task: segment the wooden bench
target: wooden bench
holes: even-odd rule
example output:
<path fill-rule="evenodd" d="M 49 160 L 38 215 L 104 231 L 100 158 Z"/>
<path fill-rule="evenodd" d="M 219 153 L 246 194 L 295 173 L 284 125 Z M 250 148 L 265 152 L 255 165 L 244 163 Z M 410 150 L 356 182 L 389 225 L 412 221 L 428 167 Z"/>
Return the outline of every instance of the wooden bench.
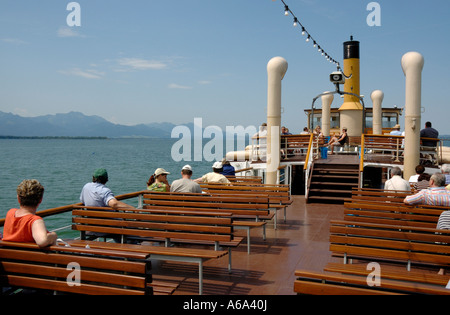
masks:
<path fill-rule="evenodd" d="M 430 228 L 436 228 L 440 216 L 442 212 L 448 210 L 444 207 L 430 206 L 413 206 L 401 204 L 393 204 L 386 202 L 383 203 L 370 201 L 357 200 L 357 201 L 348 202 L 344 203 L 344 219 L 351 221 L 372 223 L 394 225 L 412 226 Z"/>
<path fill-rule="evenodd" d="M 140 253 L 148 256 L 147 260 L 158 260 L 193 263 L 198 264 L 199 294 L 202 295 L 203 291 L 203 263 L 212 259 L 219 259 L 228 254 L 228 251 L 219 251 L 207 249 L 202 249 L 182 247 L 165 247 L 146 245 L 124 244 L 105 242 L 78 240 L 71 240 L 67 242 L 73 247 L 85 247 L 89 244 L 89 248 Z M 157 292 L 162 290 L 162 286 L 167 286 L 167 284 L 156 283 L 157 287 Z M 172 290 L 173 286 L 169 286 L 170 290 Z M 155 281 L 151 282 L 153 286 Z"/>
<path fill-rule="evenodd" d="M 226 177 L 230 182 L 235 183 L 250 183 L 261 184 L 262 182 L 262 177 L 258 176 L 238 176 L 226 175 Z"/>
<path fill-rule="evenodd" d="M 412 194 L 412 191 L 396 191 L 380 189 L 366 188 L 352 188 L 352 194 L 351 201 L 359 201 L 357 200 L 366 201 L 373 201 L 395 203 L 404 204 L 403 201 L 406 197 Z"/>
<path fill-rule="evenodd" d="M 449 295 L 450 291 L 441 286 L 424 283 L 414 282 L 407 280 L 394 280 L 387 278 L 382 278 L 379 286 L 369 286 L 367 279 L 369 272 L 360 274 L 357 273 L 349 275 L 345 275 L 333 273 L 316 272 L 297 270 L 295 273 L 296 279 L 294 285 L 294 292 L 299 294 L 318 295 L 387 295 L 416 294 Z"/>
<path fill-rule="evenodd" d="M 402 158 L 403 150 L 403 142 L 404 138 L 403 136 L 383 135 L 363 135 L 362 145 L 362 149 L 365 157 L 369 157 L 369 156 L 373 159 L 374 156 L 390 156 L 390 159 L 395 162 L 399 162 Z"/>
<path fill-rule="evenodd" d="M 5 293 L 6 288 L 23 288 L 55 291 L 65 293 L 95 295 L 145 295 L 154 293 L 151 286 L 151 275 L 148 271 L 149 265 L 145 260 L 148 255 L 142 253 L 86 248 L 75 248 L 55 245 L 43 249 L 34 244 L 16 243 L 0 241 L 0 283 Z"/>
<path fill-rule="evenodd" d="M 80 231 L 82 241 L 86 236 L 86 232 L 91 232 L 113 234 L 122 236 L 122 243 L 125 243 L 127 238 L 139 238 L 140 240 L 163 241 L 168 246 L 172 243 L 181 243 L 214 245 L 215 250 L 219 250 L 220 246 L 227 247 L 229 256 L 229 270 L 231 270 L 231 248 L 239 246 L 243 238 L 234 236 L 231 214 L 218 212 L 214 213 L 197 213 L 181 214 L 183 213 L 158 214 L 150 213 L 144 209 L 128 209 L 125 211 L 116 211 L 110 208 L 77 206 L 74 206 L 72 213 L 72 229 Z"/>
<path fill-rule="evenodd" d="M 338 145 L 340 144 L 335 145 L 335 151 L 334 149 L 335 154 L 345 154 L 358 155 L 361 143 L 361 137 L 348 136 L 346 143 L 343 145 Z"/>
<path fill-rule="evenodd" d="M 330 221 L 330 251 L 335 255 L 344 256 L 344 263 L 354 258 L 375 261 L 384 261 L 397 262 L 406 264 L 408 272 L 411 269 L 412 262 L 429 267 L 448 267 L 450 264 L 450 247 L 446 244 L 450 243 L 450 231 L 419 227 L 381 224 L 351 221 Z"/>
<path fill-rule="evenodd" d="M 383 264 L 379 266 L 380 276 L 381 283 L 386 279 L 404 281 L 414 286 L 421 285 L 433 286 L 434 288 L 443 289 L 449 284 L 449 277 L 446 275 L 442 275 L 428 272 L 425 270 L 418 270 L 412 271 L 400 270 L 397 268 Z M 373 267 L 366 264 L 345 264 L 332 262 L 327 264 L 323 271 L 345 274 L 348 275 L 355 275 L 367 277 L 374 271 Z M 445 294 L 450 294 L 450 290 L 446 289 Z"/>
<path fill-rule="evenodd" d="M 231 197 L 214 196 L 209 194 L 202 194 L 163 192 L 149 192 L 144 195 L 144 210 L 153 213 L 168 213 L 183 214 L 200 212 L 201 213 L 229 213 L 233 219 L 233 227 L 237 229 L 247 229 L 247 248 L 249 254 L 251 244 L 250 233 L 250 229 L 261 227 L 263 228 L 263 238 L 266 239 L 265 227 L 266 223 L 265 220 L 271 219 L 268 198 L 264 198 L 260 196 L 251 197 L 247 196 Z M 252 219 L 252 221 L 247 220 Z"/>
<path fill-rule="evenodd" d="M 441 145 L 441 140 L 437 138 L 421 138 L 420 155 L 420 164 L 426 166 L 439 166 L 439 157 L 442 153 L 440 149 L 439 149 Z M 431 144 L 433 144 L 431 146 L 427 146 L 423 145 L 424 143 Z"/>
<path fill-rule="evenodd" d="M 308 151 L 311 139 L 311 134 L 306 134 L 304 135 L 282 135 L 280 140 L 281 159 L 298 158 L 302 156 L 305 156 Z"/>
<path fill-rule="evenodd" d="M 365 135 L 364 140 L 364 145 L 365 149 L 369 150 L 380 151 L 387 151 L 391 153 L 399 151 L 403 151 L 402 146 L 402 142 L 404 138 L 403 136 L 383 135 Z"/>

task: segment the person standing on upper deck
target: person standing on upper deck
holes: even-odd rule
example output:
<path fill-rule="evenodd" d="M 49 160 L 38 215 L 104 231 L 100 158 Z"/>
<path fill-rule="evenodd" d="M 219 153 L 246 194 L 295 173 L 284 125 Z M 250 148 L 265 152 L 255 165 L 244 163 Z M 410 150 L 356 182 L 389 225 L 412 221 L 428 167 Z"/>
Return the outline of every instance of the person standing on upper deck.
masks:
<path fill-rule="evenodd" d="M 432 128 L 432 123 L 428 121 L 425 125 L 425 128 L 420 131 L 420 137 L 423 138 L 436 138 L 436 140 L 439 136 L 439 132 L 436 129 Z M 423 146 L 434 147 L 436 147 L 437 143 L 436 141 L 424 140 L 423 139 L 422 144 Z"/>
<path fill-rule="evenodd" d="M 450 191 L 445 189 L 445 174 L 437 173 L 432 175 L 429 182 L 430 184 L 430 188 L 422 190 L 414 195 L 408 196 L 404 199 L 404 203 L 408 205 L 426 205 L 441 206 L 450 207 Z"/>

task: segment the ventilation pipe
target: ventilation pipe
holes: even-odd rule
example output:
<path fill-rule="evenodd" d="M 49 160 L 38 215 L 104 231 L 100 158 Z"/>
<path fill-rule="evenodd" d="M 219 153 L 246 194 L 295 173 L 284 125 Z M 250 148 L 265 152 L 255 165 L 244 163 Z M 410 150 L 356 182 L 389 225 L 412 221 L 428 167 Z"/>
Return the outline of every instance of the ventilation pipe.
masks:
<path fill-rule="evenodd" d="M 373 134 L 376 135 L 381 135 L 383 134 L 382 127 L 382 104 L 384 97 L 384 93 L 380 90 L 376 90 L 372 92 L 371 97 L 373 105 Z"/>
<path fill-rule="evenodd" d="M 331 105 L 334 99 L 334 98 L 333 94 L 326 94 L 321 97 L 322 103 L 322 132 L 324 137 L 326 137 L 330 136 L 330 128 L 331 116 L 330 118 Z M 328 93 L 330 92 L 326 92 L 324 93 Z"/>
<path fill-rule="evenodd" d="M 402 58 L 401 63 L 404 74 L 406 78 L 405 105 L 405 137 L 404 160 L 404 178 L 408 178 L 413 175 L 415 175 L 415 167 L 420 163 L 420 138 L 421 116 L 421 96 L 422 72 L 424 65 L 424 58 L 420 53 L 414 52 L 407 52 Z"/>
<path fill-rule="evenodd" d="M 269 62 L 267 66 L 268 78 L 268 94 L 267 117 L 267 174 L 266 183 L 271 184 L 277 184 L 277 174 L 280 163 L 280 143 L 281 107 L 281 83 L 288 68 L 288 63 L 283 57 L 274 57 Z"/>

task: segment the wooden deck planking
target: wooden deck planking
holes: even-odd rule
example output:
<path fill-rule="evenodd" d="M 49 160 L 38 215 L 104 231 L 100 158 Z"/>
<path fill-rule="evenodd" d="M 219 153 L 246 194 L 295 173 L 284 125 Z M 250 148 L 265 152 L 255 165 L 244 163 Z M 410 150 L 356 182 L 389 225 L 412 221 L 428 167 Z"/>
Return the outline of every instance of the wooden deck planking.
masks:
<path fill-rule="evenodd" d="M 293 295 L 293 285 L 295 277 L 295 270 L 302 269 L 322 271 L 328 262 L 335 262 L 340 260 L 331 257 L 329 250 L 329 221 L 343 218 L 343 205 L 306 204 L 303 196 L 293 196 L 294 202 L 287 210 L 287 221 L 283 222 L 281 214 L 279 214 L 278 229 L 274 230 L 270 223 L 267 228 L 267 241 L 263 240 L 259 231 L 252 231 L 252 252 L 248 256 L 245 243 L 233 251 L 233 269 L 231 275 L 227 269 L 227 258 L 209 261 L 204 264 L 204 279 L 203 286 L 204 294 L 223 295 Z M 197 266 L 172 262 L 152 262 L 152 270 L 156 277 L 180 283 L 179 287 L 174 294 L 198 294 Z M 245 236 L 243 231 L 237 231 Z"/>

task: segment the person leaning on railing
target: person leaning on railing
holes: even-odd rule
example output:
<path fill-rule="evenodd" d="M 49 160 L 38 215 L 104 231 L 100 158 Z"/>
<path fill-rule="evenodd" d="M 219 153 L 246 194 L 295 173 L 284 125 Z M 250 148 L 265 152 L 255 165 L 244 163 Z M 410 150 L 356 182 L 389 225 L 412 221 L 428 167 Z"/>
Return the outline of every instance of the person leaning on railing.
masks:
<path fill-rule="evenodd" d="M 80 200 L 83 205 L 89 207 L 110 207 L 116 210 L 121 209 L 134 209 L 134 207 L 116 199 L 112 191 L 106 185 L 109 179 L 108 174 L 106 169 L 101 168 L 96 170 L 93 175 L 92 181 L 84 185 L 81 192 L 80 196 Z M 108 237 L 113 238 L 115 242 L 119 243 L 121 241 L 121 237 L 117 235 L 110 235 L 105 233 L 91 232 L 85 232 L 89 239 L 95 239 L 99 237 Z"/>
<path fill-rule="evenodd" d="M 39 247 L 44 247 L 56 244 L 57 236 L 56 232 L 48 232 L 45 225 L 44 221 L 41 217 L 36 215 L 37 208 L 43 200 L 44 188 L 36 179 L 22 181 L 17 188 L 17 197 L 20 206 L 18 210 L 14 208 L 8 211 L 5 219 L 3 241 L 30 243 L 36 243 Z"/>
<path fill-rule="evenodd" d="M 81 192 L 80 196 L 80 200 L 85 206 L 92 207 L 110 207 L 114 209 L 120 209 L 135 208 L 127 204 L 116 199 L 110 188 L 106 187 L 106 183 L 109 181 L 107 170 L 102 168 L 95 170 L 93 176 L 92 181 L 84 185 Z"/>

